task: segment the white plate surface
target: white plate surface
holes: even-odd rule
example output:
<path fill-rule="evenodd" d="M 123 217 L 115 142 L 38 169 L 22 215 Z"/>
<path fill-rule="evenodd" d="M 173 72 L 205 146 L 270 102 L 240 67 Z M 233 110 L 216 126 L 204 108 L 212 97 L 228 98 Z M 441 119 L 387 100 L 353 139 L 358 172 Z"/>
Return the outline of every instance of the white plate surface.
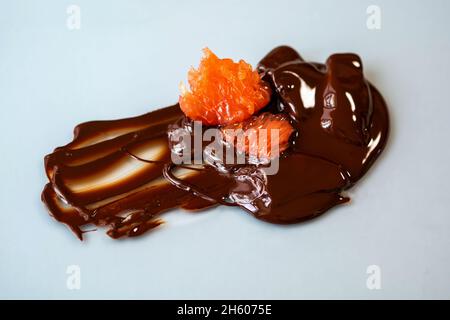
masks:
<path fill-rule="evenodd" d="M 450 153 L 447 140 L 450 133 L 449 76 L 450 72 L 449 1 L 375 1 L 381 11 L 381 30 L 367 28 L 367 9 L 374 1 L 209 1 L 87 1 L 11 1 L 0 2 L 0 111 L 1 117 L 0 152 L 0 298 L 213 298 L 450 298 L 450 214 L 449 205 Z M 380 89 L 389 104 L 392 126 L 389 144 L 383 155 L 369 173 L 351 192 L 353 201 L 309 223 L 285 227 L 263 223 L 236 209 L 220 207 L 198 215 L 176 211 L 167 215 L 168 224 L 155 232 L 134 240 L 114 241 L 101 231 L 87 235 L 87 241 L 81 243 L 65 227 L 50 218 L 40 200 L 40 193 L 46 181 L 42 158 L 55 147 L 67 143 L 76 124 L 93 119 L 110 119 L 140 114 L 176 102 L 178 95 L 178 82 L 184 80 L 189 66 L 197 64 L 203 47 L 208 46 L 221 56 L 242 58 L 254 64 L 273 47 L 280 44 L 290 44 L 307 59 L 323 61 L 334 52 L 356 52 L 362 57 L 368 79 Z M 81 9 L 81 30 L 69 30 L 67 8 L 73 2 Z M 68 290 L 66 269 L 72 265 L 80 266 L 81 286 L 79 290 Z M 381 270 L 381 289 L 372 291 L 367 286 L 367 268 L 374 264 Z"/>

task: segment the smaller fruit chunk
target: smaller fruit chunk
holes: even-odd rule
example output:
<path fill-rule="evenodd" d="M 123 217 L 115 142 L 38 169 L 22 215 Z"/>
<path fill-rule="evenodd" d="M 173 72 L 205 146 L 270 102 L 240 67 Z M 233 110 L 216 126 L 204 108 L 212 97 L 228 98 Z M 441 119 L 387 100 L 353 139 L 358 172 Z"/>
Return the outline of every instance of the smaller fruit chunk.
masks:
<path fill-rule="evenodd" d="M 225 141 L 233 145 L 240 152 L 244 152 L 251 157 L 261 159 L 270 159 L 278 156 L 289 147 L 289 139 L 294 130 L 285 114 L 262 113 L 258 116 L 254 116 L 243 122 L 222 127 L 221 130 Z"/>
<path fill-rule="evenodd" d="M 193 120 L 201 121 L 206 125 L 223 125 L 237 123 L 245 120 L 269 103 L 271 95 L 270 87 L 266 83 L 262 81 L 258 72 L 252 69 L 251 65 L 242 60 L 235 62 L 230 59 L 219 59 L 210 49 L 206 48 L 203 50 L 204 56 L 201 61 L 198 69 L 191 69 L 188 73 L 188 81 L 190 88 L 190 92 L 182 83 L 180 86 L 181 94 L 179 98 L 180 107 L 184 114 Z"/>

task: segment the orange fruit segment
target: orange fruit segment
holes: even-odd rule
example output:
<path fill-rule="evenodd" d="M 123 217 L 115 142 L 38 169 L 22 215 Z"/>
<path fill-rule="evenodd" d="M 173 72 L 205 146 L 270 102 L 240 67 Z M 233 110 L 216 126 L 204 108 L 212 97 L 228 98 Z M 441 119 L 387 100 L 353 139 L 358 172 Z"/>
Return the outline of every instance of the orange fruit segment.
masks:
<path fill-rule="evenodd" d="M 278 156 L 289 147 L 289 139 L 294 130 L 285 114 L 273 114 L 265 112 L 258 116 L 254 116 L 243 122 L 222 127 L 221 130 L 225 141 L 234 145 L 239 152 L 244 152 L 248 155 L 262 159 L 270 159 Z M 277 147 L 272 144 L 277 142 Z"/>
<path fill-rule="evenodd" d="M 189 91 L 182 83 L 180 86 L 181 94 L 179 98 L 179 104 L 181 109 L 186 116 L 193 120 L 201 121 L 204 125 L 223 125 L 232 124 L 244 121 L 269 103 L 271 95 L 271 91 L 269 85 L 262 81 L 258 72 L 254 70 L 251 65 L 242 60 L 235 62 L 230 59 L 219 59 L 210 49 L 206 48 L 203 51 L 204 55 L 197 70 L 193 68 L 188 72 Z"/>

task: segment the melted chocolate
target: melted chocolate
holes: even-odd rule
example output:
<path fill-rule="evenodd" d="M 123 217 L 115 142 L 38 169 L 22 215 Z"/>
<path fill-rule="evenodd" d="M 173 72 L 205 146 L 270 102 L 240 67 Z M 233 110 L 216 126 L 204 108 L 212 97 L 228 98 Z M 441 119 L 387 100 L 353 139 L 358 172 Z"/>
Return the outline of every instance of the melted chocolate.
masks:
<path fill-rule="evenodd" d="M 114 238 L 139 235 L 161 224 L 160 214 L 172 208 L 180 207 L 189 210 L 198 210 L 219 204 L 231 206 L 239 206 L 259 219 L 274 223 L 293 223 L 316 217 L 331 208 L 349 200 L 340 194 L 355 184 L 370 167 L 384 148 L 388 134 L 388 115 L 386 105 L 379 92 L 364 79 L 361 59 L 353 54 L 334 54 L 324 64 L 305 62 L 293 48 L 284 46 L 273 49 L 259 64 L 258 69 L 262 76 L 272 87 L 274 93 L 270 104 L 260 112 L 286 113 L 296 130 L 289 149 L 280 156 L 279 171 L 274 175 L 266 175 L 262 166 L 254 165 L 226 166 L 220 169 L 210 164 L 177 166 L 171 162 L 172 147 L 167 138 L 169 127 L 189 128 L 190 124 L 177 104 L 133 118 L 109 121 L 96 121 L 80 124 L 74 129 L 74 140 L 45 157 L 45 168 L 49 181 L 42 194 L 42 198 L 54 219 L 66 224 L 82 239 L 83 227 L 88 225 L 109 226 L 108 235 Z"/>

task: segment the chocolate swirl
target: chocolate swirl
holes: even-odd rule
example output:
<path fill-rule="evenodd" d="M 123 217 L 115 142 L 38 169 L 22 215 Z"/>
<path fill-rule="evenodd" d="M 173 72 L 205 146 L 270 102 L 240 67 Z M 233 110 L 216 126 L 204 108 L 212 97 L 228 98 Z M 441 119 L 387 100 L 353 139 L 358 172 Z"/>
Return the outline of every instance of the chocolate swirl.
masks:
<path fill-rule="evenodd" d="M 139 235 L 161 224 L 160 214 L 168 210 L 179 207 L 188 210 L 197 210 L 216 205 L 238 206 L 259 219 L 273 223 L 295 223 L 316 217 L 331 208 L 349 200 L 341 193 L 355 184 L 373 164 L 385 146 L 389 128 L 387 108 L 382 96 L 364 77 L 361 59 L 355 54 L 337 54 L 330 56 L 325 64 L 306 62 L 290 47 L 282 46 L 274 49 L 259 62 L 258 69 L 262 76 L 272 87 L 274 93 L 270 104 L 260 112 L 286 113 L 296 131 L 289 148 L 280 156 L 278 174 L 268 176 L 259 165 L 226 166 L 221 170 L 208 163 L 195 166 L 174 165 L 171 161 L 172 145 L 168 143 L 168 133 L 172 127 L 187 128 L 191 125 L 177 104 L 136 117 L 109 121 L 94 121 L 81 124 L 74 129 L 74 140 L 45 157 L 45 168 L 49 181 L 42 194 L 42 199 L 55 219 L 68 225 L 81 240 L 87 225 L 108 226 L 107 234 L 114 238 Z"/>

